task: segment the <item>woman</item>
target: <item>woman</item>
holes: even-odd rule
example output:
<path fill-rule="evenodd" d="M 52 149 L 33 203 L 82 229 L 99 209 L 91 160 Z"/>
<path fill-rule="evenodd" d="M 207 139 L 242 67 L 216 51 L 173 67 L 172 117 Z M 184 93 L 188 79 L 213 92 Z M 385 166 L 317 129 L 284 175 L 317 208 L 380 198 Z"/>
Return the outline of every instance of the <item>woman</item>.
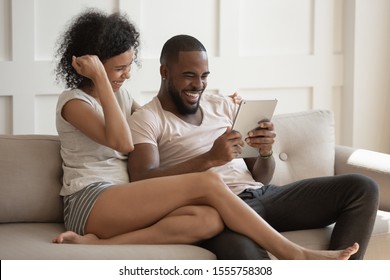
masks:
<path fill-rule="evenodd" d="M 130 78 L 130 69 L 133 62 L 137 60 L 139 41 L 139 34 L 127 18 L 118 14 L 106 15 L 98 11 L 90 10 L 77 16 L 61 39 L 57 55 L 60 59 L 56 68 L 57 78 L 64 81 L 68 89 L 59 96 L 56 114 L 56 124 L 61 143 L 61 154 L 64 163 L 63 187 L 60 194 L 64 197 L 64 216 L 66 231 L 53 239 L 55 243 L 120 244 L 152 244 L 173 243 L 194 244 L 202 240 L 210 238 L 221 232 L 225 226 L 251 238 L 278 258 L 283 259 L 347 259 L 359 249 L 357 244 L 340 251 L 318 251 L 305 249 L 289 241 L 264 222 L 257 214 L 230 191 L 218 175 L 211 172 L 195 173 L 177 176 L 164 177 L 129 183 L 126 164 L 127 154 L 134 149 L 127 118 L 139 106 L 122 87 L 123 83 Z"/>

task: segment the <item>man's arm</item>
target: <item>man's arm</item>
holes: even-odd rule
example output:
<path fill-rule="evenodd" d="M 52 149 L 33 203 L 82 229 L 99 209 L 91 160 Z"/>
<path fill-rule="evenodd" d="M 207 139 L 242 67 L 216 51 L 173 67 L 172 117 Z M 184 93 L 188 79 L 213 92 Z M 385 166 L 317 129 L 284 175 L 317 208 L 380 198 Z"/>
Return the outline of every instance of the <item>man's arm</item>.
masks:
<path fill-rule="evenodd" d="M 275 168 L 275 162 L 272 153 L 272 146 L 274 142 L 276 135 L 274 132 L 274 127 L 272 122 L 261 122 L 258 129 L 253 130 L 249 135 L 248 140 L 250 145 L 259 149 L 259 157 L 255 158 L 250 158 L 244 159 L 252 175 L 255 180 L 264 184 L 268 184 L 272 179 Z"/>
<path fill-rule="evenodd" d="M 275 162 L 273 157 L 272 154 L 269 158 L 263 159 L 261 157 L 255 158 L 251 158 L 245 159 L 245 161 L 255 181 L 260 182 L 266 185 L 270 182 L 273 176 L 275 168 Z"/>
<path fill-rule="evenodd" d="M 223 165 L 235 158 L 237 153 L 239 153 L 242 145 L 243 144 L 239 133 L 232 131 L 228 128 L 225 133 L 216 139 L 212 147 L 208 152 L 181 163 L 167 167 L 160 167 L 160 161 L 158 147 L 152 144 L 144 143 L 136 144 L 133 152 L 130 153 L 128 160 L 128 170 L 131 181 L 135 181 L 150 178 L 205 171 L 212 167 Z"/>

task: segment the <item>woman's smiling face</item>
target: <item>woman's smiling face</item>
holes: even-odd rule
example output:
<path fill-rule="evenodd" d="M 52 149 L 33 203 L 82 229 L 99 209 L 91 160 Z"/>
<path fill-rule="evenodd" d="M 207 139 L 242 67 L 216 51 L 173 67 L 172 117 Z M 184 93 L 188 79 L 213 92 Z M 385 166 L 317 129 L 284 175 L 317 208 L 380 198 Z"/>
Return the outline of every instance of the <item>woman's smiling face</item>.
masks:
<path fill-rule="evenodd" d="M 131 48 L 130 50 L 116 56 L 110 58 L 106 60 L 103 64 L 109 80 L 114 92 L 118 91 L 125 81 L 130 78 L 131 65 L 132 65 L 134 57 L 134 52 Z"/>

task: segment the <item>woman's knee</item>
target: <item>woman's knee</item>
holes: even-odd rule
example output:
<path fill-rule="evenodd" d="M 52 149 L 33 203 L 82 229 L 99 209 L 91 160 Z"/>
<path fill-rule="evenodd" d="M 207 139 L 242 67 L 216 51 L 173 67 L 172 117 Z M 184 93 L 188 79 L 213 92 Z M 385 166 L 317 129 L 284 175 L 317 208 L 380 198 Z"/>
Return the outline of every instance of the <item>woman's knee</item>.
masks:
<path fill-rule="evenodd" d="M 222 232 L 224 228 L 224 224 L 217 210 L 211 207 L 207 206 L 201 206 L 194 209 L 194 214 L 197 218 L 195 223 L 193 227 L 195 236 L 197 240 L 205 240 L 213 237 Z"/>
<path fill-rule="evenodd" d="M 206 189 L 214 194 L 221 192 L 224 192 L 229 190 L 228 186 L 225 183 L 220 175 L 214 172 L 210 171 L 206 171 L 201 175 L 202 177 L 203 183 L 206 187 Z"/>

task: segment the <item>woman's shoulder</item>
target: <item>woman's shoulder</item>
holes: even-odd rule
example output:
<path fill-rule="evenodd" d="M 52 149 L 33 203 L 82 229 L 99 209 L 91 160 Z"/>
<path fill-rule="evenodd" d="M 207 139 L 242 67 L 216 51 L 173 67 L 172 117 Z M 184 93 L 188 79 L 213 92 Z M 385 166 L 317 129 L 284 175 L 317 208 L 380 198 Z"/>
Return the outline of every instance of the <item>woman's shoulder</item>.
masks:
<path fill-rule="evenodd" d="M 119 103 L 124 105 L 127 107 L 131 108 L 134 101 L 134 100 L 130 93 L 127 89 L 123 88 L 119 88 L 121 89 L 115 93 L 115 95 Z"/>
<path fill-rule="evenodd" d="M 79 89 L 71 89 L 69 90 L 64 90 L 60 95 L 58 100 L 58 104 L 64 104 L 70 100 L 75 99 L 80 99 L 89 103 L 93 104 L 94 100 L 93 98 L 83 91 Z"/>

